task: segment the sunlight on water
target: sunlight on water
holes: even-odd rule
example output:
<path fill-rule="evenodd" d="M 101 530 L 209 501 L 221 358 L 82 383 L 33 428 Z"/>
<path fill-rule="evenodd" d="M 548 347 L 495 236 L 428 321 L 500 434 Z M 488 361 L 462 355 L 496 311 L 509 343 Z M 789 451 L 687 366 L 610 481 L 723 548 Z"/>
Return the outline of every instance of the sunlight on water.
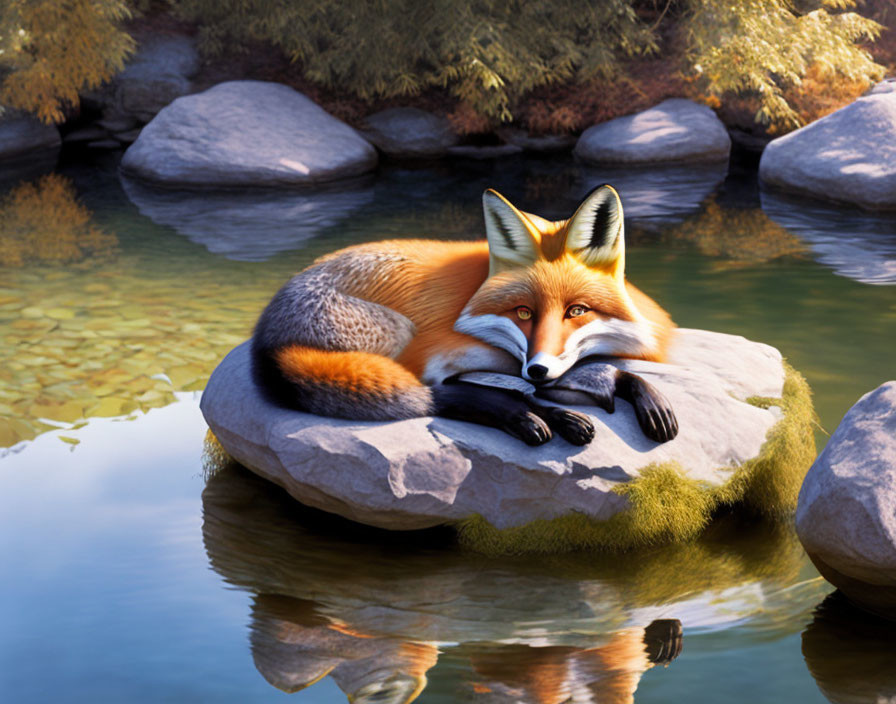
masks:
<path fill-rule="evenodd" d="M 204 474 L 201 457 L 204 428 L 196 397 L 222 355 L 249 335 L 260 309 L 289 275 L 324 253 L 353 243 L 393 237 L 473 238 L 481 233 L 480 196 L 486 186 L 496 187 L 524 208 L 551 218 L 566 217 L 584 192 L 604 181 L 618 186 L 627 212 L 628 276 L 668 309 L 679 325 L 739 334 L 776 346 L 811 383 L 822 426 L 830 431 L 858 397 L 893 376 L 896 341 L 896 224 L 889 218 L 761 197 L 753 180 L 714 169 L 600 170 L 557 160 L 512 160 L 384 169 L 376 176 L 322 192 L 198 194 L 156 191 L 118 178 L 114 163 L 64 169 L 92 226 L 118 241 L 116 247 L 81 257 L 76 266 L 23 258 L 0 272 L 0 448 L 0 508 L 0 561 L 8 570 L 0 585 L 0 701 L 266 701 L 290 690 L 297 701 L 538 702 L 781 701 L 871 701 L 894 694 L 883 665 L 892 654 L 888 631 L 841 627 L 859 618 L 830 599 L 814 614 L 829 588 L 811 567 L 790 528 L 721 521 L 696 543 L 626 556 L 586 555 L 497 560 L 457 551 L 450 534 L 433 531 L 402 540 L 303 509 L 273 486 L 227 463 Z"/>

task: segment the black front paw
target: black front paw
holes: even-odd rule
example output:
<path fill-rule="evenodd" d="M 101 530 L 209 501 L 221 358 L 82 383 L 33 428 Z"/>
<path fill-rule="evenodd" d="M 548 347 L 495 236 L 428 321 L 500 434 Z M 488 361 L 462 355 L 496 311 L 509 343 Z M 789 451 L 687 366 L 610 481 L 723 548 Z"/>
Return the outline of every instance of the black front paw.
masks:
<path fill-rule="evenodd" d="M 627 386 L 625 397 L 632 403 L 639 424 L 646 437 L 656 442 L 663 443 L 674 439 L 678 433 L 678 423 L 669 401 L 654 387 L 636 375 L 623 372 L 620 376 L 620 386 Z"/>
<path fill-rule="evenodd" d="M 538 409 L 538 413 L 546 420 L 551 428 L 570 444 L 581 446 L 588 444 L 595 438 L 595 428 L 590 418 L 586 415 L 577 411 L 558 407 L 550 407 L 546 406 Z"/>
<path fill-rule="evenodd" d="M 509 434 L 520 439 L 530 446 L 537 446 L 548 442 L 552 437 L 551 429 L 543 419 L 531 411 L 510 414 L 505 423 L 500 424 L 500 428 Z"/>
<path fill-rule="evenodd" d="M 659 619 L 654 621 L 645 628 L 643 640 L 649 661 L 655 664 L 661 664 L 665 665 L 671 662 L 679 656 L 682 650 L 683 630 L 679 619 Z"/>

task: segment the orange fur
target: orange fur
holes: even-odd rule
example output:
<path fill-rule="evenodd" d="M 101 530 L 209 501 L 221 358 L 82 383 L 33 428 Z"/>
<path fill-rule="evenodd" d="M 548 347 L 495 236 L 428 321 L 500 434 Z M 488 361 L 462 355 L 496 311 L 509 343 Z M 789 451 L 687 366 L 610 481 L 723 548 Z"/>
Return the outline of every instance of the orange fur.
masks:
<path fill-rule="evenodd" d="M 500 273 L 490 278 L 488 245 L 485 241 L 457 242 L 422 240 L 394 240 L 359 245 L 327 255 L 317 262 L 336 260 L 349 253 L 391 254 L 392 259 L 381 265 L 373 276 L 356 276 L 347 268 L 342 286 L 345 293 L 386 306 L 404 315 L 414 323 L 417 333 L 396 361 L 413 376 L 420 377 L 428 361 L 434 357 L 481 343 L 453 330 L 454 323 L 469 302 L 473 313 L 509 313 L 515 305 L 527 305 L 536 310 L 565 307 L 573 303 L 584 303 L 602 316 L 630 320 L 635 317 L 630 302 L 657 327 L 661 345 L 656 352 L 643 358 L 661 362 L 665 356 L 665 347 L 674 325 L 666 312 L 651 299 L 612 270 L 587 267 L 569 254 L 541 259 L 529 267 Z M 395 366 L 374 355 L 350 357 L 364 353 L 328 353 L 300 348 L 305 351 L 292 353 L 298 373 L 310 373 L 319 380 L 342 378 L 345 383 L 370 388 L 382 384 L 408 384 L 408 378 L 396 373 Z M 545 230 L 543 242 L 551 248 L 565 245 L 565 222 L 549 223 L 532 216 L 536 224 Z M 555 333 L 547 348 L 561 347 L 576 326 L 588 321 L 579 321 Z M 309 352 L 317 352 L 312 365 L 302 360 L 310 360 Z M 619 289 L 622 285 L 628 293 L 628 301 Z M 285 361 L 280 365 L 287 369 L 290 363 Z"/>
<path fill-rule="evenodd" d="M 570 335 L 580 326 L 600 317 L 632 321 L 643 316 L 653 324 L 658 346 L 639 357 L 662 362 L 674 324 L 659 305 L 624 279 L 624 247 L 608 261 L 589 267 L 565 247 L 571 220 L 554 222 L 514 209 L 537 245 L 538 259 L 530 265 L 504 270 L 490 277 L 489 247 L 486 241 L 452 242 L 421 240 L 395 240 L 358 245 L 329 254 L 316 262 L 334 264 L 341 292 L 390 308 L 412 321 L 416 333 L 395 361 L 376 355 L 359 352 L 332 352 L 292 346 L 277 353 L 277 363 L 287 376 L 307 377 L 351 390 L 390 391 L 411 386 L 420 378 L 430 360 L 484 344 L 452 329 L 467 305 L 473 315 L 492 313 L 511 317 L 530 342 L 530 356 L 539 350 L 557 356 Z M 532 308 L 537 319 L 528 324 L 516 317 L 515 308 L 522 305 Z M 579 319 L 563 316 L 572 304 L 583 304 L 590 310 Z M 366 256 L 377 264 L 374 271 L 357 271 L 352 268 Z"/>
<path fill-rule="evenodd" d="M 274 354 L 277 365 L 287 378 L 297 379 L 310 378 L 320 385 L 339 387 L 351 392 L 370 392 L 387 394 L 421 385 L 416 376 L 398 363 L 381 355 L 356 351 L 348 352 L 323 350 L 295 345 L 279 349 Z"/>

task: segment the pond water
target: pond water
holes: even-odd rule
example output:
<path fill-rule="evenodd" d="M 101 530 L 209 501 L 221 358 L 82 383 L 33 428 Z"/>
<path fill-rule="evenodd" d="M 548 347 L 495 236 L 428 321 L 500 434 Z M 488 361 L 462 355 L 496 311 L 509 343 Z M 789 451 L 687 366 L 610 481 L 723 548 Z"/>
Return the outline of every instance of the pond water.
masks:
<path fill-rule="evenodd" d="M 728 516 L 695 544 L 612 558 L 596 555 L 490 560 L 459 551 L 444 532 L 429 532 L 402 540 L 306 511 L 242 468 L 202 466 L 204 426 L 197 401 L 208 375 L 224 353 L 247 336 L 258 312 L 283 281 L 318 255 L 347 244 L 390 237 L 470 238 L 481 232 L 480 194 L 493 186 L 524 208 L 548 217 L 566 217 L 587 189 L 606 181 L 618 186 L 626 209 L 628 277 L 665 306 L 679 325 L 740 334 L 777 346 L 811 384 L 820 421 L 819 446 L 859 396 L 896 375 L 896 219 L 760 195 L 751 168 L 630 171 L 584 168 L 562 159 L 526 159 L 383 168 L 376 176 L 317 193 L 183 194 L 119 181 L 115 157 L 59 167 L 98 226 L 118 242 L 74 265 L 34 261 L 0 268 L 0 448 L 0 648 L 0 702 L 269 701 L 291 694 L 293 701 L 457 702 L 661 702 L 687 698 L 700 702 L 876 701 L 896 695 L 896 635 L 830 596 L 787 526 L 749 525 Z"/>

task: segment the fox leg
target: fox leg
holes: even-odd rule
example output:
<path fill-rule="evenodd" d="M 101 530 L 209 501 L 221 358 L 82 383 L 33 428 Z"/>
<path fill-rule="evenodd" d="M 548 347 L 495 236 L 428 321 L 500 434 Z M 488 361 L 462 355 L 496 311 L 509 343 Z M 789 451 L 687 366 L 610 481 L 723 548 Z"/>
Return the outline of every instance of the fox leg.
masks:
<path fill-rule="evenodd" d="M 533 416 L 546 424 L 549 429 L 547 440 L 551 438 L 550 431 L 555 432 L 571 444 L 580 446 L 590 443 L 594 437 L 594 425 L 588 416 L 582 413 L 540 400 L 535 395 L 536 388 L 520 377 L 498 373 L 482 372 L 473 372 L 460 375 L 454 385 L 485 389 L 504 392 L 505 398 L 509 396 L 516 404 L 515 408 L 520 412 L 519 400 L 525 404 L 526 411 L 524 415 L 515 417 L 511 424 L 522 424 L 524 431 L 527 424 L 531 422 Z M 507 405 L 505 399 L 505 407 L 497 409 L 496 421 L 500 423 L 508 421 Z M 476 413 L 475 400 L 471 411 Z M 511 430 L 506 430 L 512 434 L 520 436 Z"/>
<path fill-rule="evenodd" d="M 552 438 L 552 433 L 549 425 L 540 415 L 533 411 L 523 396 L 504 389 L 456 381 L 449 381 L 432 387 L 435 410 L 435 415 L 497 428 L 533 446 L 544 444 Z"/>
<path fill-rule="evenodd" d="M 538 389 L 537 396 L 559 402 L 575 404 L 590 403 L 598 406 L 612 414 L 615 409 L 615 396 L 627 401 L 633 406 L 640 427 L 647 438 L 661 443 L 673 439 L 678 434 L 678 423 L 670 403 L 658 390 L 639 376 L 619 369 L 612 365 L 600 362 L 593 362 L 576 366 L 555 381 Z"/>

